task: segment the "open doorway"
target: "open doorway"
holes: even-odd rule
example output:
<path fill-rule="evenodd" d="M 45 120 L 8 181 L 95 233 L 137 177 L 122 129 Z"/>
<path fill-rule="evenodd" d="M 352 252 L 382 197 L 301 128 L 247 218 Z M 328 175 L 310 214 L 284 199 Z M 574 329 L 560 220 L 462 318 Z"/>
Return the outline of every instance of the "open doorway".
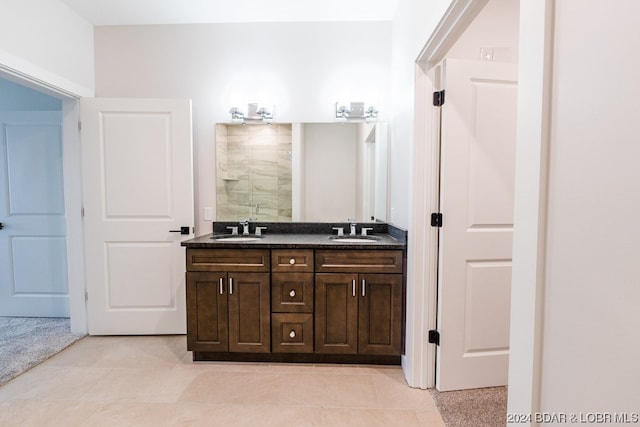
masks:
<path fill-rule="evenodd" d="M 66 194 L 71 171 L 66 171 L 72 153 L 67 152 L 63 138 L 63 110 L 64 100 L 23 85 L 16 81 L 0 77 L 0 224 L 0 341 L 3 345 L 0 354 L 0 384 L 4 383 L 59 351 L 85 335 L 81 324 L 77 331 L 71 331 L 71 318 L 69 277 L 77 264 L 75 259 L 69 257 L 77 243 L 72 230 L 71 237 L 67 232 L 69 225 L 74 229 L 67 211 L 74 205 Z M 68 190 L 73 195 L 73 187 Z"/>
<path fill-rule="evenodd" d="M 2 130 L 0 137 L 0 228 L 0 316 L 23 317 L 48 317 L 69 318 L 69 311 L 64 184 L 62 129 L 62 104 L 61 100 L 5 79 L 0 79 L 0 124 Z"/>
<path fill-rule="evenodd" d="M 20 235 L 17 250 L 5 245 L 3 250 L 7 253 L 25 254 L 27 243 L 35 242 L 32 255 L 44 262 L 24 261 L 17 267 L 3 266 L 11 275 L 18 271 L 18 277 L 25 285 L 10 285 L 13 293 L 20 294 L 36 293 L 44 301 L 39 309 L 46 310 L 49 305 L 49 312 L 40 313 L 23 311 L 13 314 L 24 316 L 28 315 L 65 316 L 70 319 L 71 329 L 74 334 L 87 334 L 84 280 L 84 261 L 82 216 L 80 143 L 79 130 L 79 96 L 15 71 L 0 64 L 0 81 L 2 85 L 1 109 L 7 117 L 11 113 L 14 117 L 9 117 L 10 126 L 3 125 L 3 160 L 6 168 L 6 135 L 10 138 L 10 155 L 17 163 L 10 173 L 3 173 L 0 183 L 3 187 L 4 205 L 13 203 L 13 207 L 3 206 L 2 221 L 6 226 L 0 232 L 8 236 L 12 229 Z M 35 117 L 54 116 L 53 122 L 36 131 L 30 131 L 24 125 L 25 119 L 16 120 L 16 111 L 28 112 Z M 31 237 L 27 235 L 24 229 L 16 230 L 18 224 L 13 221 L 20 217 L 30 217 L 40 229 Z M 27 284 L 40 277 L 50 277 L 56 276 L 55 283 L 39 287 Z M 44 230 L 50 225 L 55 225 L 59 228 L 52 234 L 56 238 L 48 238 Z M 35 190 L 46 193 L 41 200 L 28 200 Z M 19 142 L 31 134 L 33 138 L 24 148 Z M 57 304 L 45 301 L 48 294 L 56 302 L 63 302 L 55 309 L 51 308 Z M 57 145 L 45 143 L 53 135 L 58 138 Z M 48 191 L 49 181 L 53 181 L 54 190 Z M 49 157 L 57 157 L 57 163 L 50 161 Z M 39 297 L 33 297 L 27 301 L 33 302 Z M 43 211 L 54 216 L 47 218 Z M 26 309 L 31 308 L 31 304 L 26 304 Z M 22 213 L 31 210 L 30 214 Z"/>

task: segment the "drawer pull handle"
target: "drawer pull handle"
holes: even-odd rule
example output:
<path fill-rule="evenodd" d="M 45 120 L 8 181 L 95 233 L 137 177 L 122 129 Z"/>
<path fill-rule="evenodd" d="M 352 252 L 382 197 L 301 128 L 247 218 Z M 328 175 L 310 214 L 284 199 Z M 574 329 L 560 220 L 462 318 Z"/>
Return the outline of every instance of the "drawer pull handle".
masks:
<path fill-rule="evenodd" d="M 289 334 L 290 337 L 293 338 L 297 335 L 296 334 L 294 330 L 291 330 Z"/>
<path fill-rule="evenodd" d="M 233 278 L 230 277 L 229 280 L 229 294 L 232 295 L 233 295 Z"/>
<path fill-rule="evenodd" d="M 221 296 L 223 293 L 223 279 L 221 276 L 219 279 L 219 292 Z"/>
<path fill-rule="evenodd" d="M 366 282 L 363 278 L 362 283 L 362 296 L 365 297 L 366 295 Z"/>
<path fill-rule="evenodd" d="M 352 281 L 352 296 L 355 297 L 356 295 L 356 281 L 354 278 Z"/>
<path fill-rule="evenodd" d="M 289 263 L 290 265 L 294 265 L 296 263 L 295 258 L 291 258 L 289 261 Z"/>
<path fill-rule="evenodd" d="M 292 298 L 296 296 L 296 294 L 295 290 L 292 289 L 291 291 L 290 289 L 289 296 Z"/>

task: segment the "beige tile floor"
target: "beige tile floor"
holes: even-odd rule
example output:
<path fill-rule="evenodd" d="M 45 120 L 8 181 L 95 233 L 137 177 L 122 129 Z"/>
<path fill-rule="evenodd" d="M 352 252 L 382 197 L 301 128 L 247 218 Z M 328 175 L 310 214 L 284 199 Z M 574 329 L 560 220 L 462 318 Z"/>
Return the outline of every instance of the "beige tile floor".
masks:
<path fill-rule="evenodd" d="M 47 361 L 0 387 L 0 426 L 254 426 L 258 427 L 281 426 L 370 426 L 435 427 L 444 425 L 428 391 L 409 388 L 399 367 L 372 366 L 208 362 L 192 362 L 184 336 L 159 337 L 87 337 Z"/>

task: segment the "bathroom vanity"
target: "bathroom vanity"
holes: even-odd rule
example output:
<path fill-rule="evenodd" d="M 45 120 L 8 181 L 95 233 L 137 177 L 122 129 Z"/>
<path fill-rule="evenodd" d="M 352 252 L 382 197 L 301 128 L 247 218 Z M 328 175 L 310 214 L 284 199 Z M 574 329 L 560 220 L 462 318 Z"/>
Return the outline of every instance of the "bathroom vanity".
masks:
<path fill-rule="evenodd" d="M 182 242 L 186 249 L 187 345 L 195 360 L 265 361 L 399 364 L 404 350 L 406 275 L 406 232 L 383 223 L 349 224 L 307 223 L 253 223 L 242 226 L 237 223 L 215 222 L 212 234 Z M 256 236 L 256 227 L 263 227 Z"/>

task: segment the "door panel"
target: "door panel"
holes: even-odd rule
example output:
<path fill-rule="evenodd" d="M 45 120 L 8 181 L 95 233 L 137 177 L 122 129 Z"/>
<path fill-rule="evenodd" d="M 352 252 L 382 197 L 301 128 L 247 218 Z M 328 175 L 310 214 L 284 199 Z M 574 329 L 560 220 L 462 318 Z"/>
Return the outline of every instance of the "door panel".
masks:
<path fill-rule="evenodd" d="M 358 350 L 358 293 L 357 274 L 344 274 L 318 273 L 315 280 L 315 303 L 316 307 L 315 328 L 315 351 L 319 353 L 340 354 L 356 354 Z"/>
<path fill-rule="evenodd" d="M 141 112 L 129 113 L 113 112 L 104 112 L 102 116 L 104 160 L 106 165 L 117 165 L 117 167 L 105 167 L 104 188 L 106 207 L 106 217 L 110 219 L 127 218 L 143 219 L 170 218 L 172 205 L 171 200 L 172 193 L 171 166 L 172 145 L 171 124 L 172 117 L 170 112 L 145 113 Z"/>
<path fill-rule="evenodd" d="M 113 243 L 107 242 L 106 247 L 106 266 L 107 278 L 106 287 L 108 299 L 107 305 L 111 310 L 157 308 L 163 309 L 176 310 L 176 297 L 172 281 L 172 254 L 173 250 L 171 242 L 163 242 L 155 243 L 123 242 Z M 149 264 L 156 267 L 148 268 Z M 135 286 L 131 287 L 132 282 Z"/>
<path fill-rule="evenodd" d="M 83 193 L 85 212 L 85 251 L 88 299 L 88 325 L 90 334 L 164 334 L 185 333 L 185 253 L 179 242 L 193 236 L 170 232 L 184 226 L 193 227 L 192 161 L 191 156 L 191 109 L 189 100 L 83 99 L 81 103 L 83 154 Z"/>
<path fill-rule="evenodd" d="M 270 288 L 270 273 L 229 273 L 228 278 L 229 332 L 229 351 L 238 352 L 270 352 L 271 334 L 270 323 L 271 319 Z"/>
<path fill-rule="evenodd" d="M 187 312 L 187 327 L 189 331 L 187 335 L 187 349 L 193 351 L 228 352 L 228 302 L 226 290 L 227 277 L 226 273 L 206 272 L 187 272 L 186 301 L 189 308 Z"/>
<path fill-rule="evenodd" d="M 359 344 L 358 353 L 363 354 L 401 355 L 402 344 L 402 275 L 396 274 L 359 274 L 361 296 L 359 300 Z"/>
<path fill-rule="evenodd" d="M 511 271 L 511 252 L 513 225 L 513 197 L 515 160 L 517 71 L 515 64 L 446 60 L 444 67 L 446 96 L 442 111 L 441 210 L 444 216 L 440 236 L 438 292 L 438 328 L 441 334 L 437 357 L 436 387 L 442 391 L 503 385 L 507 383 L 509 349 L 509 326 Z"/>
<path fill-rule="evenodd" d="M 0 232 L 0 316 L 69 317 L 67 269 L 66 227 L 64 202 L 61 112 L 50 111 L 46 112 L 0 112 L 0 222 L 5 226 Z"/>
<path fill-rule="evenodd" d="M 504 308 L 510 306 L 510 299 L 511 261 L 468 261 L 467 265 L 466 280 L 466 293 L 467 313 L 465 321 L 464 352 L 464 357 L 471 357 L 486 354 L 499 354 L 508 355 L 509 345 L 509 312 Z"/>

